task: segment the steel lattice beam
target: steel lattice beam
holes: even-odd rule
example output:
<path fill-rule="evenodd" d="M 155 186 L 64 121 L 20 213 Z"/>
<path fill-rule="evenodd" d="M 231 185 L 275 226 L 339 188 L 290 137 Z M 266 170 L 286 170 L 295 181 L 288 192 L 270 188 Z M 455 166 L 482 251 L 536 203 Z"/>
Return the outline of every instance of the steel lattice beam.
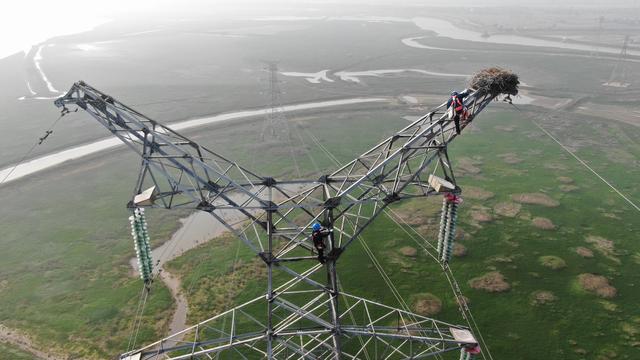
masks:
<path fill-rule="evenodd" d="M 343 358 L 356 359 L 371 357 L 373 352 L 384 351 L 400 354 L 400 358 L 415 359 L 458 349 L 462 346 L 476 344 L 459 340 L 452 334 L 452 330 L 465 331 L 464 328 L 390 307 L 358 297 L 342 293 L 341 301 L 349 304 L 339 315 L 342 323 L 340 336 L 345 342 L 342 353 Z M 265 297 L 259 297 L 244 304 L 136 351 L 124 355 L 125 357 L 140 354 L 141 359 L 185 359 L 239 349 L 248 358 L 265 356 L 264 348 L 257 344 L 267 342 L 267 326 L 250 315 L 266 305 Z M 287 359 L 290 354 L 302 355 L 306 358 L 315 359 L 324 359 L 333 356 L 332 334 L 328 324 L 319 319 L 328 311 L 326 307 L 327 301 L 318 294 L 317 301 L 306 303 L 303 310 L 290 303 L 277 309 L 279 320 L 274 328 L 274 341 L 273 354 L 275 359 Z M 248 324 L 254 326 L 258 331 L 237 331 Z M 298 322 L 309 321 L 303 326 Z M 356 344 L 349 347 L 348 342 Z"/>

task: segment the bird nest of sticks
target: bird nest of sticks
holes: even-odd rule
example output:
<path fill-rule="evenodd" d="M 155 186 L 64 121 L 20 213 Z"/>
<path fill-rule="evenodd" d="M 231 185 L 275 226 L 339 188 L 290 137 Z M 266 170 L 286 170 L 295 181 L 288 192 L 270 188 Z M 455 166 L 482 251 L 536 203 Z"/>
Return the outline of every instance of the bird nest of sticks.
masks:
<path fill-rule="evenodd" d="M 470 87 L 474 89 L 494 96 L 503 95 L 517 95 L 518 93 L 519 80 L 518 75 L 510 71 L 496 67 L 484 69 L 474 74 L 469 84 Z"/>

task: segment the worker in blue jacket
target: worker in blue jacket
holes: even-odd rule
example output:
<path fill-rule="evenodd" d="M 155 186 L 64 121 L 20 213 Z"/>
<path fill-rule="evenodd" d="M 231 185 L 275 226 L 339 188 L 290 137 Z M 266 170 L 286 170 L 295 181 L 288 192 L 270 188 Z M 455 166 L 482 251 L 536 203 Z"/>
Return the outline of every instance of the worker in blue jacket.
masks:
<path fill-rule="evenodd" d="M 312 236 L 311 236 L 313 244 L 318 253 L 318 259 L 320 263 L 324 263 L 325 261 L 324 251 L 326 247 L 325 239 L 331 231 L 321 226 L 321 224 L 316 222 L 312 226 Z"/>

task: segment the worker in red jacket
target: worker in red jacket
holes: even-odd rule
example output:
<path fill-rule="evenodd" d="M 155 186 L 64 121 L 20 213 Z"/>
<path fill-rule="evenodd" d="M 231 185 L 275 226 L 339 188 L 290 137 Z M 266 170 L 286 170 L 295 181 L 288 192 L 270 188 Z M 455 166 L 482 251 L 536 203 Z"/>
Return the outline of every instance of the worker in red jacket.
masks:
<path fill-rule="evenodd" d="M 470 94 L 467 88 L 464 91 L 460 93 L 453 91 L 450 98 L 447 102 L 447 108 L 450 115 L 449 115 L 454 121 L 457 134 L 460 134 L 461 131 L 460 126 L 460 120 L 467 120 L 468 116 L 468 112 L 466 107 L 464 104 L 464 98 Z"/>

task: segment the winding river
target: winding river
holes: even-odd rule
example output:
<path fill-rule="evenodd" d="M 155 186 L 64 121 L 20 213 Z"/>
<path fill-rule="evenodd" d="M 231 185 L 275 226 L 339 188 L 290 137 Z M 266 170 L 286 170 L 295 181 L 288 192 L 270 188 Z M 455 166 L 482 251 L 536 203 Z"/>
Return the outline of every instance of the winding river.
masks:
<path fill-rule="evenodd" d="M 111 137 L 105 139 L 82 145 L 77 146 L 54 153 L 29 160 L 22 163 L 13 169 L 15 165 L 12 165 L 4 169 L 0 170 L 0 179 L 6 179 L 2 184 L 26 177 L 37 172 L 45 170 L 72 160 L 80 159 L 80 158 L 106 150 L 125 145 L 117 137 Z M 262 108 L 260 109 L 247 110 L 194 119 L 168 124 L 172 129 L 179 131 L 229 120 L 259 116 L 263 116 L 270 112 L 272 108 Z M 282 112 L 290 112 L 367 103 L 389 101 L 385 98 L 367 97 L 369 98 L 352 98 L 311 102 L 282 106 Z"/>
<path fill-rule="evenodd" d="M 609 46 L 602 44 L 592 45 L 550 40 L 512 34 L 496 34 L 484 39 L 481 32 L 461 28 L 446 20 L 433 17 L 412 17 L 364 16 L 327 16 L 305 17 L 273 17 L 252 18 L 251 20 L 258 21 L 342 21 L 385 23 L 412 23 L 421 29 L 435 32 L 439 36 L 457 40 L 461 40 L 492 44 L 498 44 L 522 46 L 554 48 L 569 50 L 574 50 L 594 53 L 620 55 L 622 43 Z M 431 47 L 421 44 L 415 41 L 423 37 L 412 37 L 401 40 L 406 46 L 436 50 L 463 51 L 465 49 L 454 49 L 438 47 Z M 627 53 L 631 55 L 640 56 L 640 50 L 628 49 Z"/>
<path fill-rule="evenodd" d="M 597 53 L 605 53 L 619 55 L 622 44 L 618 46 L 590 45 L 566 42 L 541 39 L 518 35 L 502 34 L 491 35 L 490 37 L 486 38 L 481 37 L 482 33 L 457 27 L 452 23 L 442 19 L 426 17 L 418 17 L 412 19 L 413 23 L 417 26 L 422 29 L 436 32 L 439 36 L 453 39 L 485 43 L 539 47 L 556 48 L 583 51 Z M 626 51 L 630 55 L 640 56 L 640 51 L 631 49 Z M 410 41 L 403 41 L 404 45 L 413 46 Z M 408 38 L 414 40 L 417 38 Z M 442 48 L 433 48 L 437 50 Z"/>

